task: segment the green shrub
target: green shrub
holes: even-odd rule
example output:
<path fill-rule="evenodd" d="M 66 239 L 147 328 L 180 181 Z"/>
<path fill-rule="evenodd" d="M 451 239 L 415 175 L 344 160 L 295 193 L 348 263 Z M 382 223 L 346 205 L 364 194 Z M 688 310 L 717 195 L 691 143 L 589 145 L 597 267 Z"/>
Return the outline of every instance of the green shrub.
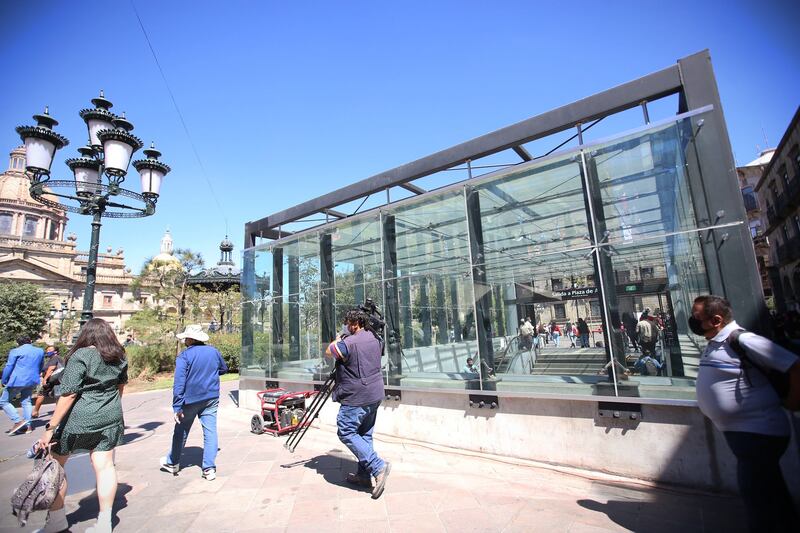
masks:
<path fill-rule="evenodd" d="M 137 378 L 148 379 L 156 373 L 174 370 L 175 362 L 175 357 L 172 344 L 165 344 L 139 345 L 131 345 L 126 348 L 126 354 L 129 366 L 129 378 Z"/>
<path fill-rule="evenodd" d="M 0 370 L 5 367 L 8 357 L 8 354 L 11 349 L 18 347 L 16 341 L 10 340 L 11 341 L 0 342 L 0 366 Z"/>
<path fill-rule="evenodd" d="M 218 349 L 228 367 L 229 372 L 234 373 L 239 371 L 240 362 L 242 350 L 242 346 L 241 333 L 222 333 L 218 334 L 213 334 L 208 342 Z"/>

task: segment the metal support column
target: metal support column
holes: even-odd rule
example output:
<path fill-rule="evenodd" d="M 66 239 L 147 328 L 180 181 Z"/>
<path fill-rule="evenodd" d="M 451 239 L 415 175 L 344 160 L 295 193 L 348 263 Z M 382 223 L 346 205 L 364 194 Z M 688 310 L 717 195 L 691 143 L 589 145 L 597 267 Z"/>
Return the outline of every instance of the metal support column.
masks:
<path fill-rule="evenodd" d="M 259 291 L 255 271 L 255 258 L 256 252 L 253 250 L 245 250 L 243 256 L 241 278 L 241 293 L 245 302 L 242 306 L 242 321 L 241 325 L 242 337 L 242 349 L 241 364 L 242 368 L 246 368 L 250 365 L 257 364 L 264 368 L 266 361 L 253 361 L 254 347 L 254 312 L 256 308 L 261 306 L 262 302 L 256 300 L 261 296 Z"/>
<path fill-rule="evenodd" d="M 292 255 L 288 255 L 288 297 L 289 353 L 290 359 L 296 359 L 300 357 L 300 319 L 299 296 L 299 257 Z"/>
<path fill-rule="evenodd" d="M 445 289 L 444 280 L 441 275 L 437 275 L 434 282 L 435 290 L 435 313 L 437 328 L 437 332 L 436 343 L 442 345 L 448 343 L 448 332 L 447 315 L 445 301 Z"/>
<path fill-rule="evenodd" d="M 360 305 L 364 303 L 365 299 L 364 274 L 362 266 L 358 264 L 354 264 L 354 291 L 355 301 L 356 305 Z"/>
<path fill-rule="evenodd" d="M 413 348 L 413 330 L 411 306 L 411 286 L 409 278 L 406 275 L 399 279 L 400 289 L 400 314 L 402 326 L 402 344 L 403 348 L 409 349 Z"/>
<path fill-rule="evenodd" d="M 695 164 L 690 160 L 690 180 L 693 202 L 699 225 L 743 221 L 742 225 L 712 231 L 710 239 L 702 238 L 705 259 L 715 259 L 709 266 L 709 282 L 713 293 L 723 295 L 731 302 L 737 322 L 743 327 L 755 331 L 765 331 L 767 326 L 767 311 L 763 298 L 753 296 L 762 294 L 760 278 L 736 172 L 736 167 L 708 50 L 677 60 L 681 76 L 680 111 L 687 111 L 711 104 L 715 108 L 701 117 L 693 118 Z M 703 120 L 702 131 L 698 132 L 699 120 Z"/>
<path fill-rule="evenodd" d="M 451 276 L 449 283 L 450 303 L 451 309 L 452 323 L 454 334 L 454 342 L 460 342 L 462 339 L 462 333 L 459 307 L 458 282 L 455 277 Z"/>
<path fill-rule="evenodd" d="M 385 301 L 386 343 L 386 348 L 389 358 L 389 370 L 388 385 L 399 385 L 402 374 L 402 356 L 400 340 L 399 301 L 397 267 L 396 230 L 395 216 L 391 215 L 382 215 L 383 271 L 383 277 Z"/>
<path fill-rule="evenodd" d="M 284 332 L 283 323 L 283 249 L 276 246 L 273 250 L 272 256 L 273 264 L 272 287 L 273 302 L 272 319 L 272 339 L 273 349 L 272 353 L 279 364 L 283 357 Z"/>
<path fill-rule="evenodd" d="M 494 370 L 493 335 L 491 320 L 491 286 L 487 283 L 484 244 L 479 192 L 470 186 L 465 187 L 468 233 L 473 287 L 475 302 L 475 320 L 477 331 L 478 346 L 480 359 L 484 364 L 482 374 L 483 381 L 482 388 L 486 390 L 495 390 L 495 382 L 488 379 L 486 368 Z"/>
<path fill-rule="evenodd" d="M 334 306 L 335 302 L 334 271 L 334 267 L 332 255 L 332 237 L 330 233 L 323 233 L 320 237 L 320 322 L 321 326 L 320 333 L 320 341 L 323 345 L 334 340 L 337 334 L 337 329 Z"/>

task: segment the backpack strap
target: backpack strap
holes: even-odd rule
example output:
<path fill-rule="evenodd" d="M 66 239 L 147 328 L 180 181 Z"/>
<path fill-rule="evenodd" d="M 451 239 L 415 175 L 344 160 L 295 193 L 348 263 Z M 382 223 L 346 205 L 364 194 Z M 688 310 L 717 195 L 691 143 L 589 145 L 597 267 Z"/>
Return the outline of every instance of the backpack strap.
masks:
<path fill-rule="evenodd" d="M 739 338 L 741 334 L 747 332 L 747 329 L 739 328 L 730 333 L 725 342 L 730 346 L 740 359 L 742 371 L 747 384 L 752 387 L 752 382 L 750 378 L 748 370 L 753 366 L 748 357 L 745 349 L 740 343 Z"/>

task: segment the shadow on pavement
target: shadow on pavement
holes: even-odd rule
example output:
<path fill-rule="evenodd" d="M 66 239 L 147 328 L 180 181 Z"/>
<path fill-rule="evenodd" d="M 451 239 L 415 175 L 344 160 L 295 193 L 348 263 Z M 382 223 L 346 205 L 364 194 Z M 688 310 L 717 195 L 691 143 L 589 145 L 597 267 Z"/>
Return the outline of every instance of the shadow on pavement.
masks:
<path fill-rule="evenodd" d="M 303 466 L 315 470 L 328 483 L 342 487 L 346 487 L 358 492 L 370 492 L 371 489 L 349 483 L 345 479 L 348 473 L 356 473 L 357 469 L 357 463 L 344 455 L 338 450 L 331 450 L 329 454 L 316 456 L 306 461 L 296 463 L 292 466 Z"/>
<path fill-rule="evenodd" d="M 126 431 L 124 437 L 123 444 L 129 444 L 135 441 L 141 440 L 149 437 L 153 434 L 155 429 L 164 424 L 164 422 L 147 422 L 135 427 L 130 427 L 126 426 Z"/>
<path fill-rule="evenodd" d="M 99 505 L 96 492 L 93 492 L 78 502 L 78 508 L 68 515 L 67 518 L 70 524 L 74 524 L 86 521 L 92 521 L 97 518 L 99 511 Z M 119 519 L 116 514 L 127 506 L 127 494 L 132 490 L 131 486 L 125 483 L 118 484 L 113 507 L 114 510 L 112 522 L 113 528 L 119 523 Z"/>
<path fill-rule="evenodd" d="M 606 503 L 602 503 L 594 500 L 586 499 L 576 501 L 580 506 L 587 509 L 605 514 L 612 521 L 624 528 L 633 531 L 637 531 L 639 513 L 642 507 L 648 505 L 647 503 L 638 501 L 618 501 L 610 500 Z"/>
<path fill-rule="evenodd" d="M 182 469 L 189 466 L 201 466 L 202 464 L 203 448 L 195 446 L 191 446 L 189 447 L 185 447 L 181 456 L 181 460 L 180 463 Z"/>

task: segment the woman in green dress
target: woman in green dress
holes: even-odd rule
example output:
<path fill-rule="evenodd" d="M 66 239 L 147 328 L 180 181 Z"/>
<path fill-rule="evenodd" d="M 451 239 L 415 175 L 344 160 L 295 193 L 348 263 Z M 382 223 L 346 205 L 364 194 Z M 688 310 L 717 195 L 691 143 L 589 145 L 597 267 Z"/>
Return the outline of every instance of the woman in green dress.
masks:
<path fill-rule="evenodd" d="M 76 342 L 69 352 L 61 380 L 61 394 L 50 422 L 39 442 L 40 447 L 51 446 L 51 452 L 61 465 L 65 464 L 70 454 L 78 450 L 89 450 L 96 477 L 99 513 L 95 527 L 87 530 L 102 533 L 111 531 L 111 511 L 117 488 L 117 478 L 112 450 L 123 442 L 124 427 L 121 398 L 124 386 L 127 382 L 127 363 L 124 350 L 109 324 L 101 319 L 93 318 L 84 325 Z M 64 507 L 66 480 L 49 511 L 45 527 L 42 531 L 46 533 L 54 533 L 68 528 Z M 53 436 L 54 429 L 60 426 L 62 430 L 56 441 Z"/>

